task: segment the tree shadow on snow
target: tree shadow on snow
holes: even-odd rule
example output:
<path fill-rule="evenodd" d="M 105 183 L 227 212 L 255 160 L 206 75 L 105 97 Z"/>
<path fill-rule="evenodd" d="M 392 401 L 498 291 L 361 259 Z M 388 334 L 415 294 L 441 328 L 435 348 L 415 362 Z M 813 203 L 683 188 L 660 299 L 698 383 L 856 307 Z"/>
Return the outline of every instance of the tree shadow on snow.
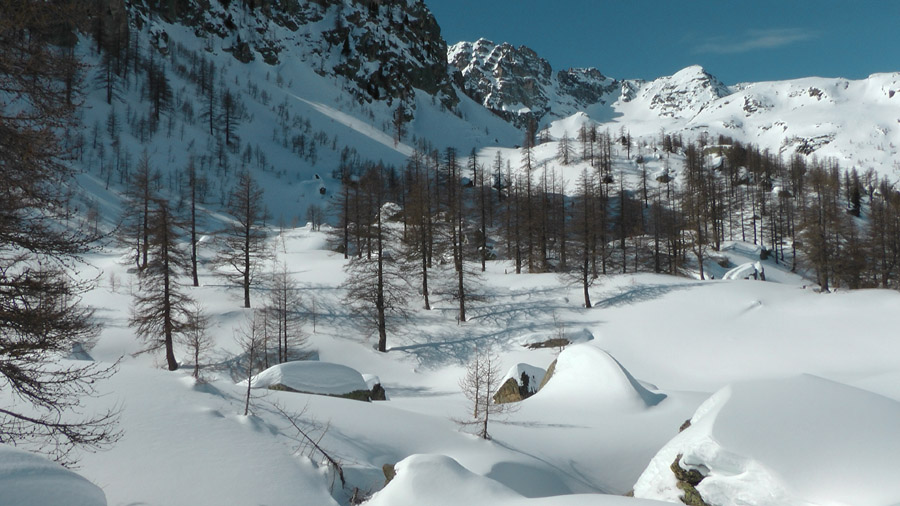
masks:
<path fill-rule="evenodd" d="M 684 283 L 682 284 L 666 284 L 629 286 L 621 288 L 618 292 L 594 304 L 594 308 L 609 308 L 634 304 L 651 300 L 662 297 L 673 291 L 682 290 L 702 285 L 704 283 Z"/>

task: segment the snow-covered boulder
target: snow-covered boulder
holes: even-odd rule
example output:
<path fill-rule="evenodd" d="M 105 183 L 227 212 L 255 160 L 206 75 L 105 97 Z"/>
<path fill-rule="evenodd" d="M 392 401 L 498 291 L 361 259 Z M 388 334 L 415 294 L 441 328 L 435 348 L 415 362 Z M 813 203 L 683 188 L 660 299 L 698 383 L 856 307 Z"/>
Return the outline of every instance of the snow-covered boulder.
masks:
<path fill-rule="evenodd" d="M 850 504 L 861 506 L 900 504 L 900 459 L 900 438 L 896 435 L 900 422 L 900 403 L 873 393 L 809 375 L 785 379 L 749 381 L 728 386 L 717 392 L 698 408 L 689 427 L 675 437 L 658 452 L 635 484 L 634 491 L 636 497 L 678 502 L 683 493 L 673 472 L 676 459 L 685 471 L 696 470 L 703 477 L 695 487 L 707 504 L 718 506 L 741 504 L 752 506 L 786 506 L 816 504 Z"/>
<path fill-rule="evenodd" d="M 605 351 L 590 345 L 583 344 L 570 347 L 562 351 L 557 359 L 551 366 L 538 393 L 543 398 L 555 398 L 577 402 L 602 402 L 615 403 L 643 408 L 657 405 L 665 398 L 665 394 L 651 392 L 632 376 L 618 361 Z"/>
<path fill-rule="evenodd" d="M 765 269 L 759 261 L 755 261 L 742 264 L 726 272 L 721 278 L 725 280 L 735 280 L 748 279 L 761 280 L 765 281 Z"/>
<path fill-rule="evenodd" d="M 525 399 L 536 393 L 546 373 L 544 369 L 524 363 L 519 363 L 511 368 L 500 382 L 501 386 L 493 396 L 494 402 L 501 403 L 517 402 Z"/>
<path fill-rule="evenodd" d="M 472 472 L 450 457 L 442 455 L 420 455 L 409 456 L 394 466 L 396 475 L 385 487 L 366 502 L 366 506 L 411 506 L 415 505 L 446 506 L 468 505 L 474 506 L 662 506 L 666 503 L 616 496 L 597 494 L 577 494 L 527 498 L 495 480 Z"/>
<path fill-rule="evenodd" d="M 18 449 L 0 444 L 0 504 L 22 506 L 64 505 L 71 506 L 105 506 L 107 502 L 104 492 L 98 487 L 80 475 L 62 466 L 43 457 Z"/>
<path fill-rule="evenodd" d="M 357 398 L 368 400 L 370 390 L 363 376 L 356 370 L 343 365 L 316 361 L 296 361 L 275 365 L 258 374 L 251 379 L 251 388 L 263 388 L 333 396 Z"/>
<path fill-rule="evenodd" d="M 537 332 L 524 335 L 520 340 L 521 345 L 531 349 L 548 348 L 562 348 L 571 344 L 583 343 L 594 339 L 593 335 L 586 327 L 579 330 L 565 330 L 561 332 Z"/>

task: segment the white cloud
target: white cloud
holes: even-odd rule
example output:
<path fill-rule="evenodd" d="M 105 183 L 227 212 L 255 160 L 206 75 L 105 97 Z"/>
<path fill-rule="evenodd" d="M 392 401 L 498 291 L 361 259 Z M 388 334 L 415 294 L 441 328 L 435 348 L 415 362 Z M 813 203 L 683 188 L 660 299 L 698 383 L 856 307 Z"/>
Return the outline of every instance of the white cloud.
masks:
<path fill-rule="evenodd" d="M 725 37 L 710 38 L 695 48 L 694 52 L 701 53 L 730 54 L 742 53 L 757 50 L 778 48 L 798 42 L 817 38 L 819 34 L 803 28 L 785 28 L 781 29 L 748 30 L 736 39 Z"/>

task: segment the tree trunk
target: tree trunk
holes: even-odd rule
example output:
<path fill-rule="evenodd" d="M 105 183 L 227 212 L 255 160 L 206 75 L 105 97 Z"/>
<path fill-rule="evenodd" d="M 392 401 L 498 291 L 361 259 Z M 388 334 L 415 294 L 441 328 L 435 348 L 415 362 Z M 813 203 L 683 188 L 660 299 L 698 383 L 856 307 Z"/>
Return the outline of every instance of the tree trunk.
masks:
<path fill-rule="evenodd" d="M 582 279 L 584 300 L 585 308 L 591 308 L 592 306 L 589 293 L 589 261 L 587 253 L 584 257 L 582 269 Z M 584 249 L 587 251 L 587 248 Z"/>
<path fill-rule="evenodd" d="M 193 286 L 197 287 L 199 284 L 197 268 L 197 243 L 196 220 L 196 171 L 192 159 L 190 168 L 191 212 L 191 266 Z"/>
<path fill-rule="evenodd" d="M 168 248 L 169 240 L 167 233 L 168 227 L 162 226 L 164 236 L 161 238 L 162 250 L 164 285 L 163 297 L 164 317 L 165 351 L 168 370 L 173 371 L 178 369 L 178 364 L 174 356 L 173 343 L 173 328 L 171 298 L 169 252 Z M 162 221 L 164 224 L 168 222 L 168 219 L 163 208 L 163 216 Z"/>
<path fill-rule="evenodd" d="M 377 275 L 376 298 L 377 322 L 379 337 L 377 350 L 381 352 L 386 352 L 386 332 L 385 307 L 383 269 L 383 249 L 381 219 L 381 211 L 379 208 L 377 222 Z"/>

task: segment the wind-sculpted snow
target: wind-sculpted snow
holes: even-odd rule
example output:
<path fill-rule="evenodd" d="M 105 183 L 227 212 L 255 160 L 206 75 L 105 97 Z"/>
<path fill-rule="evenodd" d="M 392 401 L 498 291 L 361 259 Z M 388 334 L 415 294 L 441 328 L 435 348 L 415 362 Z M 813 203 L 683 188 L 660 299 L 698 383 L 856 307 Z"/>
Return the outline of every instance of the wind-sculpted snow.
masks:
<path fill-rule="evenodd" d="M 774 506 L 818 504 L 850 504 L 861 506 L 896 504 L 900 499 L 900 465 L 896 457 L 900 452 L 897 428 L 900 424 L 900 403 L 872 393 L 810 375 L 791 378 L 742 382 L 725 387 L 700 406 L 691 420 L 691 425 L 660 450 L 635 484 L 635 496 L 678 502 L 681 495 L 670 467 L 678 455 L 682 455 L 680 466 L 686 469 L 697 469 L 705 477 L 696 488 L 708 504 L 719 506 L 739 503 L 749 506 Z"/>
<path fill-rule="evenodd" d="M 555 496 L 540 498 L 527 498 L 491 479 L 471 472 L 454 459 L 441 455 L 414 455 L 396 464 L 396 476 L 387 487 L 367 502 L 366 506 L 413 506 L 426 504 L 430 506 L 585 506 L 651 506 L 664 503 L 598 494 Z"/>

